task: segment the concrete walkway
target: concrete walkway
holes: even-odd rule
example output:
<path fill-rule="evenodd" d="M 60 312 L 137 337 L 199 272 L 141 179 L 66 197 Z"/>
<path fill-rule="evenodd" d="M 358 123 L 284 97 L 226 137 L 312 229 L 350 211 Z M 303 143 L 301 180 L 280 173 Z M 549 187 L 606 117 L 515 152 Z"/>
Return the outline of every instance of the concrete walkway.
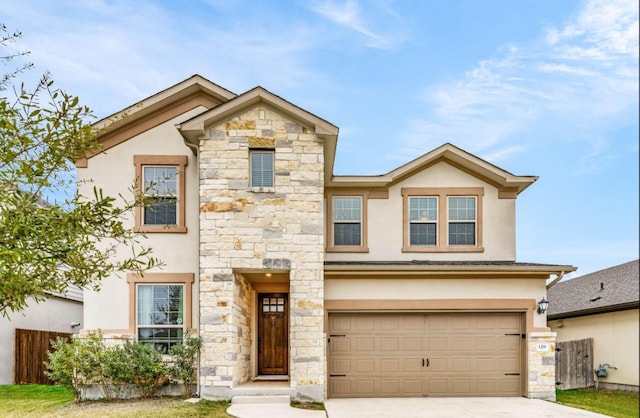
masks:
<path fill-rule="evenodd" d="M 329 418 L 418 418 L 428 417 L 447 418 L 495 418 L 499 417 L 510 418 L 515 418 L 596 417 L 607 417 L 600 414 L 573 408 L 547 401 L 523 398 L 378 398 L 374 399 L 330 399 L 325 402 L 326 411 Z"/>
<path fill-rule="evenodd" d="M 326 418 L 326 411 L 309 410 L 294 408 L 287 404 L 275 403 L 270 403 L 268 404 L 241 404 L 233 405 L 227 409 L 227 413 L 238 418 Z"/>
<path fill-rule="evenodd" d="M 402 418 L 501 418 L 594 418 L 606 416 L 545 401 L 523 398 L 378 398 L 374 399 L 330 399 L 325 402 L 326 411 L 305 410 L 291 407 L 287 404 L 278 403 L 252 404 L 241 404 L 233 405 L 226 411 L 235 417 L 242 418 Z"/>

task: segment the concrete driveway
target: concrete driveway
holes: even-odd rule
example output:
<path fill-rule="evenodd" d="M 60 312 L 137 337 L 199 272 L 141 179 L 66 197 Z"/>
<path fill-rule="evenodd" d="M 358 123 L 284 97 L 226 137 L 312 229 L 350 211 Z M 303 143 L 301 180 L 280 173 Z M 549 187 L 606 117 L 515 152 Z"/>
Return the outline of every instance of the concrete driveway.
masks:
<path fill-rule="evenodd" d="M 324 401 L 328 418 L 353 418 L 357 417 L 380 418 L 457 417 L 495 418 L 500 417 L 510 418 L 569 417 L 605 417 L 607 416 L 540 400 L 521 398 L 375 398 L 371 399 L 331 399 Z"/>

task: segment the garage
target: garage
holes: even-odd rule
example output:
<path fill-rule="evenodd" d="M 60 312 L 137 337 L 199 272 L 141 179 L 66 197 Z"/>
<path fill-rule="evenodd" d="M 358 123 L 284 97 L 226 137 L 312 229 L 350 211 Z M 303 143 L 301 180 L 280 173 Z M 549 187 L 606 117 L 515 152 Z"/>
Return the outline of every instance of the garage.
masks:
<path fill-rule="evenodd" d="M 524 317 L 522 313 L 506 312 L 489 313 L 481 312 L 461 312 L 413 313 L 329 313 L 329 336 L 328 385 L 329 397 L 422 397 L 523 396 L 523 381 Z"/>

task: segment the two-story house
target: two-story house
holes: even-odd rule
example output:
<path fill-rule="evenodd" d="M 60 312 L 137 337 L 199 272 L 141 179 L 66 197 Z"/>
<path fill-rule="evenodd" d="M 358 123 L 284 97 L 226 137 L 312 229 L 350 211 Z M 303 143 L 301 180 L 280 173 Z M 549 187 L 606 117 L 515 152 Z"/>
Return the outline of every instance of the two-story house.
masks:
<path fill-rule="evenodd" d="M 133 182 L 154 201 L 152 206 L 136 211 L 130 222 L 165 263 L 164 269 L 105 280 L 100 292 L 85 292 L 85 331 L 101 329 L 106 338 L 134 338 L 164 349 L 181 341 L 187 331 L 196 332 L 204 341 L 200 356 L 199 395 L 205 398 L 229 398 L 245 382 L 275 379 L 288 381 L 292 398 L 321 401 L 328 397 L 517 396 L 555 399 L 554 358 L 555 334 L 551 333 L 538 303 L 546 297 L 546 280 L 576 269 L 571 266 L 516 262 L 515 209 L 517 196 L 535 181 L 536 177 L 514 175 L 448 143 L 382 176 L 337 176 L 332 173 L 339 129 L 329 122 L 260 87 L 238 95 L 196 75 L 96 123 L 105 151 L 77 162 L 81 187 L 101 186 L 107 194 L 125 193 Z"/>

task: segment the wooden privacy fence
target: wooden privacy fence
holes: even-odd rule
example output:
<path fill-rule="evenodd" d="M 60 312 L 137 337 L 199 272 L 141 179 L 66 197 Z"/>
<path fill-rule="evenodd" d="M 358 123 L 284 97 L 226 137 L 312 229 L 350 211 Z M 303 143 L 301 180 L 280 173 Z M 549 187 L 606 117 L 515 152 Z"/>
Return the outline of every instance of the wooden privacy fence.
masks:
<path fill-rule="evenodd" d="M 562 342 L 556 344 L 556 384 L 558 388 L 564 390 L 589 387 L 594 386 L 593 353 L 593 338 L 577 340 Z"/>
<path fill-rule="evenodd" d="M 51 350 L 51 341 L 59 337 L 70 339 L 72 334 L 68 333 L 21 329 L 15 328 L 15 347 L 14 384 L 50 384 L 52 383 L 45 374 L 46 366 L 43 364 L 48 361 L 47 351 Z"/>

